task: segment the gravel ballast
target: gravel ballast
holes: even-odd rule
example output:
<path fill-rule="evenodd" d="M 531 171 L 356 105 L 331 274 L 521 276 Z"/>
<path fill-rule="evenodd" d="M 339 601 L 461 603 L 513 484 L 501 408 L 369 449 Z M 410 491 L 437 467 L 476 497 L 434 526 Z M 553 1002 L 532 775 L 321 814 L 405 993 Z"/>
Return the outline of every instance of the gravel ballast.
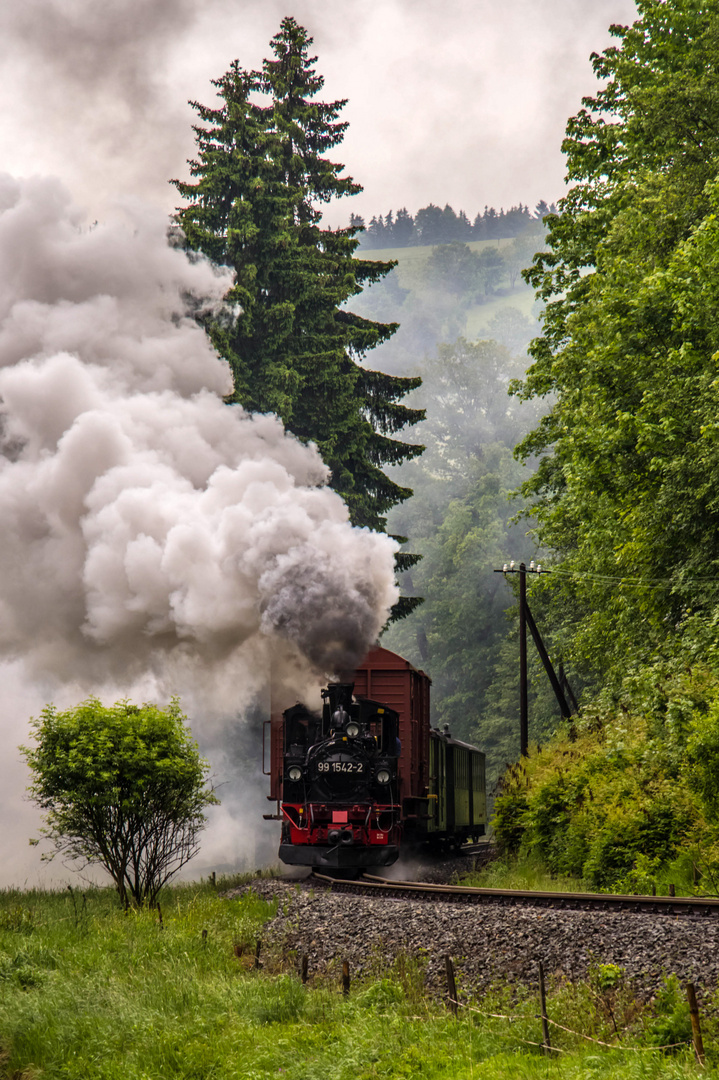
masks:
<path fill-rule="evenodd" d="M 261 896 L 279 899 L 278 915 L 263 930 L 263 945 L 281 954 L 308 955 L 310 972 L 321 975 L 333 972 L 347 959 L 355 976 L 389 972 L 398 956 L 424 958 L 427 987 L 439 991 L 444 989 L 444 955 L 451 955 L 464 988 L 476 991 L 501 982 L 536 983 L 538 962 L 543 961 L 545 973 L 572 980 L 582 978 L 596 964 L 614 964 L 622 967 L 639 992 L 651 994 L 661 987 L 664 975 L 672 974 L 712 991 L 719 979 L 719 919 L 630 913 L 558 910 L 399 899 L 380 899 L 327 892 L 308 884 L 263 879 L 250 887 Z"/>

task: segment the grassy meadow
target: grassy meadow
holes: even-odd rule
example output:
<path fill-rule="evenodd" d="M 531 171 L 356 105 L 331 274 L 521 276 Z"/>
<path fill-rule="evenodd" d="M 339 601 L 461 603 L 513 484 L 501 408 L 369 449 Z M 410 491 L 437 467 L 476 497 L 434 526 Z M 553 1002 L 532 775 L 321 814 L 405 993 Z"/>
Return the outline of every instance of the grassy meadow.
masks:
<path fill-rule="evenodd" d="M 532 317 L 535 304 L 535 295 L 533 289 L 520 280 L 514 289 L 507 288 L 500 293 L 491 297 L 484 303 L 470 308 L 467 314 L 465 334 L 468 340 L 473 340 L 484 337 L 491 337 L 491 330 L 489 324 L 492 318 L 506 309 L 515 309 L 528 318 Z"/>
<path fill-rule="evenodd" d="M 20 1080 L 173 1080 L 177 1078 L 319 1080 L 498 1078 L 674 1078 L 700 1075 L 689 1048 L 689 1019 L 681 989 L 671 983 L 653 1004 L 637 1002 L 617 969 L 599 969 L 587 984 L 549 986 L 548 1015 L 579 1035 L 551 1028 L 557 1050 L 550 1058 L 543 1055 L 536 989 L 500 987 L 474 1001 L 458 988 L 464 1005 L 457 1018 L 425 991 L 421 961 L 400 958 L 390 969 L 379 956 L 373 976 L 353 981 L 349 997 L 341 995 L 338 972 L 303 986 L 297 975 L 297 957 L 262 947 L 262 968 L 254 969 L 256 942 L 276 907 L 251 893 L 227 900 L 209 882 L 166 889 L 159 912 L 144 910 L 124 914 L 111 889 L 52 892 L 5 891 L 0 896 L 0 1076 Z M 712 1056 L 719 1032 L 710 1002 L 702 1002 L 711 1064 L 703 1075 L 719 1075 Z M 678 1042 L 669 1053 L 655 1047 Z M 626 1048 L 602 1046 L 620 1041 Z"/>
<path fill-rule="evenodd" d="M 418 245 L 404 247 L 369 249 L 360 249 L 355 252 L 355 258 L 385 261 L 397 260 L 400 266 L 425 262 L 437 245 Z M 471 250 L 478 253 L 485 248 L 491 248 L 502 249 L 512 244 L 514 238 L 504 238 L 462 242 Z"/>
<path fill-rule="evenodd" d="M 418 305 L 417 311 L 411 302 L 409 308 L 390 305 L 377 314 L 387 318 L 396 318 L 404 328 L 413 325 L 415 319 L 427 318 L 427 311 L 439 302 L 437 288 L 424 280 L 424 267 L 434 248 L 430 246 L 410 247 L 357 251 L 357 258 L 385 261 L 396 260 L 398 264 L 394 272 L 400 288 L 409 290 Z M 519 277 L 512 288 L 506 281 L 496 291 L 485 296 L 476 295 L 476 302 L 463 302 L 461 333 L 469 340 L 496 336 L 496 330 L 489 325 L 496 315 L 502 316 L 506 309 L 514 309 L 527 318 L 534 318 L 536 300 L 534 290 Z M 476 253 L 485 248 L 504 249 L 512 243 L 511 239 L 470 241 L 466 246 Z M 443 340 L 442 327 L 437 325 L 437 341 Z"/>

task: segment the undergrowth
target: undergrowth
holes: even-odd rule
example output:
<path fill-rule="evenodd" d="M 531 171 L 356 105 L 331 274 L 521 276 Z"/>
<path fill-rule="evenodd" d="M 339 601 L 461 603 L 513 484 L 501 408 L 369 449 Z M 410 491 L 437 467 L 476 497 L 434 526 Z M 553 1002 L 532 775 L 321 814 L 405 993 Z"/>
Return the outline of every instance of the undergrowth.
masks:
<path fill-rule="evenodd" d="M 543 748 L 532 747 L 528 756 L 508 768 L 495 803 L 494 833 L 515 874 L 548 875 L 552 888 L 564 878 L 594 891 L 667 894 L 672 884 L 678 894 L 719 895 L 719 679 L 709 669 L 699 666 L 651 670 L 626 680 L 622 695 L 611 703 L 587 706 L 571 726 L 566 725 Z"/>
<path fill-rule="evenodd" d="M 364 978 L 353 981 L 350 996 L 341 995 L 337 969 L 322 977 L 312 971 L 307 986 L 297 976 L 297 957 L 262 944 L 263 925 L 277 908 L 251 892 L 229 900 L 208 882 L 165 890 L 158 911 L 122 912 L 111 890 L 48 892 L 6 891 L 0 895 L 0 1076 L 21 1080 L 223 1080 L 229 1078 L 305 1080 L 366 1080 L 424 1077 L 434 1080 L 470 1077 L 685 1077 L 695 1072 L 688 1039 L 688 1012 L 680 987 L 670 981 L 654 1002 L 639 1001 L 619 968 L 604 964 L 582 983 L 549 982 L 548 1013 L 558 1027 L 552 1027 L 553 1056 L 543 1056 L 536 988 L 500 986 L 474 997 L 463 983 L 460 958 L 456 965 L 462 1005 L 456 1020 L 441 999 L 441 992 L 427 990 L 428 953 L 389 959 L 378 952 Z M 711 1074 L 719 1075 L 713 1064 L 719 1002 L 702 1000 Z"/>
<path fill-rule="evenodd" d="M 521 858 L 510 855 L 505 855 L 492 861 L 482 868 L 467 874 L 461 874 L 461 881 L 463 885 L 502 889 L 512 889 L 545 892 L 578 892 L 589 891 L 589 885 L 583 879 L 566 875 L 553 875 L 541 858 L 534 855 L 527 855 Z"/>

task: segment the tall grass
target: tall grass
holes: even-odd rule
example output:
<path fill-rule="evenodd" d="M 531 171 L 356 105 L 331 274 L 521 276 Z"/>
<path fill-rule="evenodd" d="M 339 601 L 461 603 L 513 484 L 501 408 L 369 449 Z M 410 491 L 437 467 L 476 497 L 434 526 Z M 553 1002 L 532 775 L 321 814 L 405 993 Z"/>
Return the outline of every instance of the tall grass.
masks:
<path fill-rule="evenodd" d="M 553 876 L 541 859 L 534 857 L 504 857 L 492 861 L 484 867 L 473 872 L 461 875 L 461 884 L 476 887 L 548 892 L 589 892 L 594 890 L 582 879 L 566 876 Z"/>
<path fill-rule="evenodd" d="M 296 976 L 293 957 L 263 947 L 264 970 L 254 969 L 255 945 L 275 907 L 253 894 L 226 900 L 208 883 L 167 889 L 161 899 L 162 923 L 156 911 L 122 912 L 112 891 L 95 889 L 84 892 L 7 892 L 0 894 L 0 1076 L 20 1080 L 219 1080 L 234 1078 L 298 1080 L 376 1080 L 473 1078 L 684 1077 L 695 1073 L 685 1042 L 671 1057 L 657 1051 L 608 1050 L 562 1032 L 555 1032 L 564 1054 L 545 1059 L 536 1044 L 541 1038 L 534 990 L 500 987 L 472 1002 L 456 1019 L 425 991 L 423 959 L 403 956 L 393 963 L 379 956 L 371 977 L 354 982 L 350 997 L 341 996 L 337 979 L 313 977 L 305 988 Z M 656 1016 L 646 1005 L 638 1004 L 616 973 L 608 978 L 602 984 L 556 985 L 550 994 L 549 1013 L 574 1028 L 580 1016 L 586 1032 L 611 1043 L 618 1027 L 625 1041 L 646 1043 Z M 656 1039 L 687 1028 L 681 996 L 675 989 L 664 1004 Z M 488 1013 L 512 1016 L 510 1021 L 491 1018 Z"/>
<path fill-rule="evenodd" d="M 552 875 L 541 857 L 534 854 L 523 854 L 498 858 L 480 869 L 459 875 L 458 880 L 464 885 L 476 887 L 548 892 L 603 892 L 633 895 L 651 895 L 652 885 L 656 888 L 657 895 L 669 895 L 669 883 L 673 883 L 676 896 L 716 895 L 716 884 L 710 881 L 707 888 L 702 881 L 698 887 L 693 881 L 693 860 L 690 852 L 682 852 L 676 859 L 659 866 L 653 865 L 653 873 L 643 873 L 642 868 L 642 856 L 637 857 L 637 866 L 611 888 L 601 889 L 581 878 L 568 875 Z"/>

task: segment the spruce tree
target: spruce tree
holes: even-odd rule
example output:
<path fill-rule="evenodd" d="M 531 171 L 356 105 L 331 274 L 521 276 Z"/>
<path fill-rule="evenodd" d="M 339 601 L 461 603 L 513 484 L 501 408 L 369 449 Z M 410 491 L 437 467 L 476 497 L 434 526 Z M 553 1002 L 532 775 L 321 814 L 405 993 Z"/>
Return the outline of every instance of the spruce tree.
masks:
<path fill-rule="evenodd" d="M 398 327 L 361 318 L 347 310 L 344 303 L 387 274 L 395 263 L 354 259 L 360 228 L 321 228 L 323 202 L 362 190 L 326 153 L 341 142 L 348 124 L 337 120 L 345 101 L 322 103 L 315 99 L 325 83 L 308 51 L 313 40 L 293 18 L 285 18 L 271 44 L 273 54 L 260 71 L 244 71 L 236 60 L 224 76 L 214 81 L 221 103 L 214 109 L 192 101 L 202 123 L 194 127 L 199 155 L 189 165 L 194 182 L 173 181 L 187 203 L 176 213 L 189 247 L 234 270 L 235 284 L 227 299 L 240 308 L 236 317 L 205 324 L 216 348 L 230 363 L 234 382 L 233 401 L 252 411 L 273 412 L 301 439 L 315 442 L 331 472 L 330 485 L 345 499 L 353 524 L 384 531 L 388 510 L 413 493 L 385 476 L 383 466 L 418 456 L 423 448 L 390 437 L 423 418 L 423 412 L 398 403 L 421 380 L 391 376 L 360 366 L 367 352 L 390 337 Z M 408 569 L 418 557 L 398 555 L 398 569 Z M 415 605 L 404 597 L 399 614 L 404 614 Z"/>

